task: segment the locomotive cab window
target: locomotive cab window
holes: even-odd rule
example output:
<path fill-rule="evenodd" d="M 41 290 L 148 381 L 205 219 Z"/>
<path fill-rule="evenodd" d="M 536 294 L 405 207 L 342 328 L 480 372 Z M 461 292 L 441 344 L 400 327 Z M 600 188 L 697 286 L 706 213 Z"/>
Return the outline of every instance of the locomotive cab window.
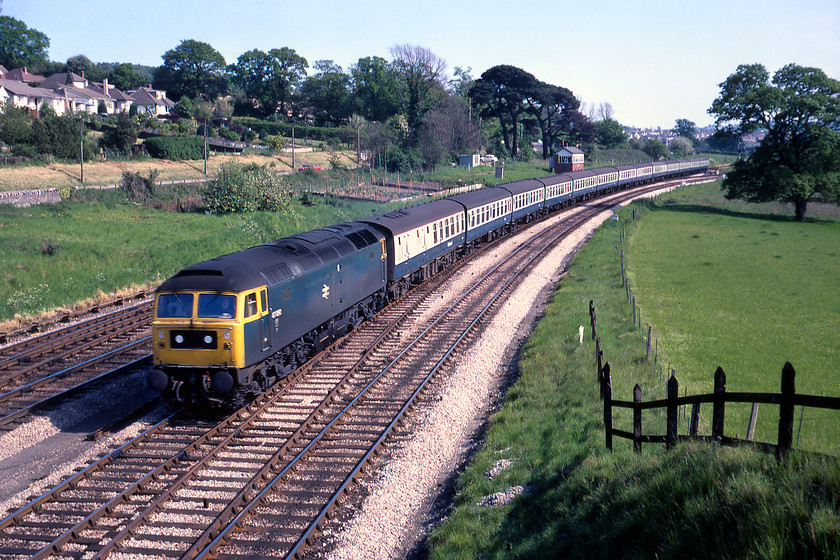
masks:
<path fill-rule="evenodd" d="M 268 310 L 267 297 L 267 291 L 264 289 L 260 291 L 261 309 L 263 313 L 267 311 Z"/>
<path fill-rule="evenodd" d="M 158 298 L 157 314 L 158 318 L 188 318 L 192 317 L 193 307 L 193 294 L 181 293 L 174 293 L 170 294 L 161 294 Z"/>
<path fill-rule="evenodd" d="M 224 318 L 228 319 L 236 316 L 236 297 L 232 295 L 216 294 L 200 294 L 198 298 L 198 307 L 197 316 L 200 318 Z"/>
<path fill-rule="evenodd" d="M 245 302 L 244 317 L 247 318 L 257 314 L 257 297 L 256 293 L 251 293 L 246 295 Z"/>

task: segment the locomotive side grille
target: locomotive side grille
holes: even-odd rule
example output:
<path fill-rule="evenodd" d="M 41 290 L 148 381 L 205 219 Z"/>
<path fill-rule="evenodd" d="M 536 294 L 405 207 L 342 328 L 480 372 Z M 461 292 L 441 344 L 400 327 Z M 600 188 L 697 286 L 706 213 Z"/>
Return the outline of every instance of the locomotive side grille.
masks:
<path fill-rule="evenodd" d="M 218 345 L 217 340 L 217 333 L 213 331 L 185 330 L 172 330 L 170 333 L 170 346 L 174 349 L 217 349 Z"/>

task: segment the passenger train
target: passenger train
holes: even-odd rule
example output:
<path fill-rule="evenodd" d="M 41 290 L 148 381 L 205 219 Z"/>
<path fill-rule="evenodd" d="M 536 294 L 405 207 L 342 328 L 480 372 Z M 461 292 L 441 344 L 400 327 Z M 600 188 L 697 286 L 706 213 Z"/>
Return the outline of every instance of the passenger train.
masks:
<path fill-rule="evenodd" d="M 621 188 L 707 171 L 709 159 L 697 158 L 599 168 L 513 182 L 456 195 L 353 222 L 342 223 L 288 237 L 189 266 L 162 283 L 156 291 L 152 328 L 154 364 L 147 377 L 150 387 L 179 402 L 199 406 L 233 406 L 242 404 L 303 364 L 308 359 L 410 289 L 480 246 L 550 211 Z"/>

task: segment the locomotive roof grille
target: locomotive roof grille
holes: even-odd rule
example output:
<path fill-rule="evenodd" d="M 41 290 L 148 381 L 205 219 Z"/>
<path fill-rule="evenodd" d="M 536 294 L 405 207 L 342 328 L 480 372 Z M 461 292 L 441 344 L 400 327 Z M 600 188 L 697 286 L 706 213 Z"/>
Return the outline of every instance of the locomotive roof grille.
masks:
<path fill-rule="evenodd" d="M 331 247 L 325 247 L 314 252 L 321 258 L 322 261 L 327 262 L 338 259 L 339 255 L 335 248 Z"/>
<path fill-rule="evenodd" d="M 293 273 L 290 267 L 285 263 L 280 263 L 278 264 L 260 271 L 270 284 L 276 284 L 282 281 L 293 277 Z"/>
<path fill-rule="evenodd" d="M 357 249 L 362 249 L 373 244 L 377 243 L 377 239 L 369 230 L 364 229 L 347 234 L 345 237 L 354 244 Z"/>
<path fill-rule="evenodd" d="M 321 258 L 315 253 L 309 253 L 307 254 L 298 255 L 295 260 L 296 264 L 300 267 L 302 271 L 310 270 L 319 266 L 323 264 Z"/>

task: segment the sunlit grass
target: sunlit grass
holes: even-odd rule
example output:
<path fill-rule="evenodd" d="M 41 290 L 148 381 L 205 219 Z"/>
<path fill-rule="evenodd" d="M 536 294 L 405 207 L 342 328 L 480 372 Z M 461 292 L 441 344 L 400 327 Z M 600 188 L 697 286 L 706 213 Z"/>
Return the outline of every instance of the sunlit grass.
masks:
<path fill-rule="evenodd" d="M 153 286 L 187 265 L 298 232 L 386 211 L 394 206 L 352 202 L 296 207 L 294 217 L 265 212 L 247 214 L 215 215 L 166 212 L 127 203 L 121 193 L 100 192 L 87 195 L 96 197 L 98 203 L 65 202 L 22 209 L 0 204 L 0 322 L 75 303 L 101 292 L 108 293 L 130 286 Z"/>
<path fill-rule="evenodd" d="M 727 389 L 735 391 L 779 392 L 782 365 L 791 361 L 797 372 L 797 391 L 801 393 L 840 396 L 840 290 L 836 290 L 840 269 L 840 222 L 827 218 L 803 223 L 764 213 L 758 208 L 747 211 L 734 210 L 717 192 L 717 186 L 689 189 L 669 199 L 669 203 L 648 213 L 630 238 L 628 274 L 645 322 L 654 325 L 661 355 L 675 367 L 680 384 L 690 393 L 711 392 L 713 372 L 719 365 L 727 374 Z M 840 420 L 839 414 L 806 408 L 803 418 L 799 447 L 840 454 L 840 435 L 827 428 Z M 775 442 L 778 423 L 778 407 L 765 406 L 759 410 L 756 440 Z M 745 437 L 750 406 L 727 407 L 727 435 Z M 797 409 L 797 422 L 803 413 Z"/>
<path fill-rule="evenodd" d="M 509 392 L 504 406 L 490 418 L 484 445 L 458 480 L 455 509 L 431 537 L 431 559 L 657 558 L 823 558 L 840 556 L 840 467 L 836 459 L 804 456 L 794 452 L 790 460 L 779 463 L 772 454 L 703 444 L 681 445 L 669 453 L 660 444 L 646 444 L 642 456 L 633 456 L 631 441 L 615 439 L 613 454 L 605 451 L 602 408 L 595 376 L 594 344 L 588 336 L 581 346 L 577 338 L 578 325 L 588 326 L 588 301 L 594 299 L 604 351 L 612 369 L 616 398 L 630 399 L 633 384 L 642 384 L 646 400 L 664 395 L 664 384 L 645 355 L 645 340 L 632 321 L 632 312 L 622 287 L 617 250 L 620 222 L 606 222 L 575 258 L 523 352 L 519 379 Z M 482 498 L 515 486 L 525 486 L 526 492 L 506 506 L 481 506 Z M 643 420 L 644 433 L 665 433 L 661 417 L 646 413 Z M 513 462 L 511 467 L 491 480 L 486 474 L 501 458 Z M 661 346 L 659 360 L 675 362 L 669 345 Z M 640 292 L 644 318 L 652 314 L 653 304 Z M 832 343 L 827 339 L 802 351 L 823 352 Z M 655 225 L 650 216 L 667 211 L 650 212 L 642 219 L 643 229 Z M 632 240 L 634 282 L 640 278 L 634 268 L 640 260 Z M 629 413 L 616 423 L 627 430 Z M 674 300 L 665 286 L 662 300 Z M 680 335 L 693 336 L 689 324 Z M 677 373 L 681 378 L 686 368 L 679 363 Z M 629 208 L 618 212 L 627 219 Z"/>

